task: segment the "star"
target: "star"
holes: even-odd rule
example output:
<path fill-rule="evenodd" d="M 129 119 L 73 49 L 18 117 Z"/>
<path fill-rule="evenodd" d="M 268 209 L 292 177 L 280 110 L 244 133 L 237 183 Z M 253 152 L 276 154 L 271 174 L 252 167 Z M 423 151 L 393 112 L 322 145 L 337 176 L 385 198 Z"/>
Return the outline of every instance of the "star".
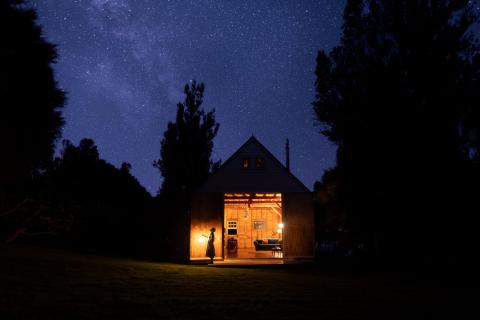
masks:
<path fill-rule="evenodd" d="M 335 150 L 314 124 L 312 108 L 315 60 L 318 50 L 330 50 L 338 43 L 341 29 L 341 19 L 344 1 L 332 0 L 308 1 L 249 2 L 183 1 L 83 0 L 64 2 L 38 0 L 31 3 L 38 11 L 39 21 L 48 40 L 58 45 L 60 56 L 55 68 L 58 83 L 68 92 L 68 103 L 64 112 L 66 123 L 62 136 L 76 143 L 84 137 L 93 138 L 98 145 L 102 158 L 117 166 L 125 161 L 132 164 L 132 172 L 152 194 L 156 193 L 161 182 L 160 173 L 150 164 L 160 156 L 159 143 L 168 122 L 174 120 L 177 102 L 183 99 L 182 88 L 191 78 L 206 84 L 204 107 L 208 110 L 215 108 L 220 130 L 215 142 L 214 156 L 225 161 L 253 132 L 279 160 L 283 160 L 285 138 L 290 138 L 292 171 L 309 187 L 322 176 L 324 170 L 334 165 Z"/>

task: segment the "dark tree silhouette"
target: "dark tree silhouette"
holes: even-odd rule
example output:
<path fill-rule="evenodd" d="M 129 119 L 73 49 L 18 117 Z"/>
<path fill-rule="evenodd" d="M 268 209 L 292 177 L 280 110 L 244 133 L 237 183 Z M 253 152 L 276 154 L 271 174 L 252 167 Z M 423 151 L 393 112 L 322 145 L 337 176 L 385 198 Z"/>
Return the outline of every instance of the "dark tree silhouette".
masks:
<path fill-rule="evenodd" d="M 476 19 L 471 1 L 369 0 L 349 0 L 344 11 L 344 23 L 341 44 L 329 53 L 319 52 L 317 59 L 315 111 L 323 134 L 338 145 L 335 188 L 339 205 L 347 215 L 345 227 L 353 232 L 364 232 L 366 241 L 376 239 L 381 243 L 381 253 L 396 256 L 417 253 L 422 256 L 458 252 L 458 244 L 469 241 L 462 234 L 472 217 L 466 207 L 467 201 L 465 195 L 472 186 L 468 168 L 472 168 L 472 154 L 478 154 L 477 122 L 472 115 L 480 102 L 478 47 L 470 31 Z"/>
<path fill-rule="evenodd" d="M 0 208 L 7 200 L 19 202 L 25 195 L 25 190 L 34 175 L 51 161 L 56 140 L 60 135 L 64 122 L 60 112 L 65 100 L 64 94 L 57 86 L 51 65 L 56 62 L 57 55 L 55 46 L 47 42 L 43 37 L 41 27 L 36 24 L 36 14 L 34 10 L 27 8 L 23 0 L 5 0 L 0 2 L 0 36 L 2 43 L 2 48 L 0 52 L 0 148 L 2 156 L 0 158 Z"/>
<path fill-rule="evenodd" d="M 189 196 L 194 188 L 198 187 L 208 176 L 214 164 L 211 159 L 211 155 L 213 146 L 213 141 L 218 131 L 219 126 L 215 121 L 214 110 L 206 113 L 202 108 L 204 89 L 204 83 L 197 84 L 194 80 L 190 85 L 187 84 L 184 89 L 185 97 L 184 101 L 177 104 L 176 122 L 170 122 L 161 142 L 161 150 L 160 152 L 161 158 L 153 164 L 159 169 L 164 179 L 162 185 L 160 193 L 171 195 Z"/>
<path fill-rule="evenodd" d="M 67 232 L 61 235 L 69 244 L 90 249 L 99 249 L 131 254 L 138 252 L 139 248 L 151 248 L 147 242 L 147 238 L 154 232 L 158 234 L 163 225 L 151 223 L 151 196 L 130 173 L 131 165 L 127 163 L 122 163 L 120 170 L 100 158 L 98 150 L 93 140 L 89 139 L 82 139 L 77 147 L 65 139 L 61 156 L 57 158 L 40 178 L 36 180 L 39 192 L 36 196 L 35 200 L 45 207 L 44 214 L 49 215 L 55 212 L 55 217 L 61 221 L 70 220 L 70 225 Z M 29 219 L 30 224 L 18 223 L 14 226 L 19 229 L 39 229 L 39 224 L 32 224 Z M 160 254 L 158 244 L 155 253 Z M 58 214 L 63 211 L 63 216 Z"/>
<path fill-rule="evenodd" d="M 192 191 L 205 181 L 212 169 L 219 165 L 212 162 L 211 157 L 213 146 L 213 141 L 219 129 L 219 125 L 215 120 L 215 110 L 205 112 L 202 107 L 204 92 L 204 84 L 194 82 L 184 87 L 185 100 L 177 104 L 176 122 L 170 122 L 161 142 L 160 159 L 153 164 L 160 170 L 163 180 L 160 192 L 160 197 L 169 209 L 171 221 L 174 242 L 178 245 L 182 246 L 176 254 L 178 258 L 184 258 L 187 254 L 182 250 L 188 250 L 189 218 L 189 211 Z"/>
<path fill-rule="evenodd" d="M 36 13 L 22 0 L 1 0 L 0 5 L 0 33 L 2 44 L 0 54 L 0 240 L 59 245 L 73 245 L 91 249 L 112 250 L 119 253 L 138 254 L 141 249 L 147 255 L 149 248 L 158 259 L 162 244 L 158 241 L 162 232 L 162 222 L 149 213 L 156 212 L 151 196 L 130 173 L 131 165 L 124 162 L 119 169 L 101 159 L 93 139 L 83 139 L 77 147 L 69 141 L 64 141 L 61 156 L 52 160 L 56 142 L 60 135 L 64 121 L 60 113 L 65 101 L 65 95 L 57 86 L 51 65 L 57 61 L 56 48 L 44 39 L 41 28 L 36 23 Z"/>

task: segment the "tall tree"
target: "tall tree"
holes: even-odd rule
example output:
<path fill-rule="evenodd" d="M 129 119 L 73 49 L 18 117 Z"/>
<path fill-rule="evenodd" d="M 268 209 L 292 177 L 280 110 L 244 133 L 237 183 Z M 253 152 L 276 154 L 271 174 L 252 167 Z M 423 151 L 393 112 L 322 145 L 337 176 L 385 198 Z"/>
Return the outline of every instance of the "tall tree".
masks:
<path fill-rule="evenodd" d="M 198 84 L 194 81 L 184 86 L 185 100 L 177 104 L 176 122 L 169 122 L 161 142 L 160 159 L 154 162 L 154 166 L 158 168 L 164 179 L 159 193 L 161 198 L 170 203 L 170 207 L 175 211 L 172 223 L 174 232 L 182 239 L 179 243 L 184 246 L 178 250 L 182 251 L 188 249 L 188 243 L 189 211 L 192 191 L 206 180 L 211 171 L 215 166 L 211 159 L 213 140 L 217 134 L 220 125 L 215 120 L 215 110 L 205 112 L 202 107 L 205 87 L 203 83 Z M 185 257 L 185 251 L 179 254 Z"/>
<path fill-rule="evenodd" d="M 153 164 L 159 169 L 164 179 L 159 193 L 186 199 L 191 195 L 192 190 L 200 185 L 208 176 L 214 164 L 211 159 L 211 155 L 213 147 L 213 141 L 219 129 L 219 125 L 215 120 L 215 110 L 205 112 L 202 107 L 205 87 L 203 83 L 198 84 L 194 81 L 189 85 L 187 84 L 184 89 L 185 97 L 184 101 L 177 104 L 176 122 L 169 122 L 161 143 L 160 159 Z"/>
<path fill-rule="evenodd" d="M 468 111 L 480 102 L 477 94 L 466 94 L 468 88 L 469 92 L 479 92 L 479 87 L 472 74 L 478 75 L 478 46 L 470 31 L 476 20 L 472 1 L 380 0 L 349 0 L 344 11 L 343 34 L 340 45 L 329 53 L 319 52 L 317 59 L 315 112 L 325 135 L 338 146 L 336 172 L 342 185 L 336 188 L 341 194 L 342 207 L 348 212 L 348 228 L 361 232 L 375 233 L 383 240 L 384 250 L 396 254 L 411 252 L 416 248 L 420 252 L 444 251 L 447 243 L 446 234 L 451 235 L 463 228 L 470 217 L 466 214 L 464 193 L 469 174 L 464 170 L 471 161 L 468 150 L 472 135 L 468 123 Z"/>
<path fill-rule="evenodd" d="M 56 62 L 57 55 L 55 46 L 47 42 L 43 36 L 41 28 L 36 22 L 37 17 L 34 10 L 27 7 L 23 0 L 5 0 L 0 2 L 0 35 L 2 46 L 0 53 L 0 148 L 2 156 L 0 158 L 0 206 L 8 196 L 23 196 L 24 189 L 36 172 L 44 167 L 52 159 L 55 143 L 60 134 L 64 122 L 60 112 L 65 100 L 64 94 L 57 86 L 52 68 L 52 64 Z"/>

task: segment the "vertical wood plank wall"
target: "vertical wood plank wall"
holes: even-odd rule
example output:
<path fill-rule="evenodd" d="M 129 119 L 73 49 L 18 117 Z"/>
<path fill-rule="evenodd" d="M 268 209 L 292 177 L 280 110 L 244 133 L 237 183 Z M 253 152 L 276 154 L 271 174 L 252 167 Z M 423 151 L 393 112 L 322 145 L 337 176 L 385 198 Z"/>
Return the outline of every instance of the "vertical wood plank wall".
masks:
<path fill-rule="evenodd" d="M 297 193 L 294 192 L 282 194 L 284 213 L 284 256 L 289 258 L 298 257 L 314 257 L 314 243 L 315 239 L 314 230 L 314 221 L 313 198 L 311 193 Z"/>
<path fill-rule="evenodd" d="M 224 207 L 223 198 L 223 193 L 215 192 L 207 192 L 205 193 L 195 193 L 192 198 L 191 224 L 190 239 L 190 258 L 203 258 L 207 259 L 206 254 L 207 241 L 212 227 L 216 228 L 215 237 L 215 257 L 223 257 L 223 211 Z"/>
<path fill-rule="evenodd" d="M 271 208 L 265 207 L 254 207 L 248 208 L 246 204 L 244 205 L 225 205 L 225 221 L 236 221 L 238 234 L 236 237 L 238 241 L 238 249 L 254 248 L 253 241 L 257 239 L 277 238 L 281 238 L 281 235 L 277 233 L 278 225 L 282 220 L 280 208 L 278 212 Z M 254 221 L 263 221 L 264 223 L 265 229 L 254 230 Z"/>

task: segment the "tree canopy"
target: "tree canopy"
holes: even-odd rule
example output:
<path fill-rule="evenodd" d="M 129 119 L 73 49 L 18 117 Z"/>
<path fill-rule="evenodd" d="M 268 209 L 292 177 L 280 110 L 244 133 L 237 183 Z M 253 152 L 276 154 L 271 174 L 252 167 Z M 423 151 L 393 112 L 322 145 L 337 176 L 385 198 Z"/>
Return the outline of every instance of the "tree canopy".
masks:
<path fill-rule="evenodd" d="M 475 160 L 479 154 L 478 136 L 480 123 L 477 111 L 479 102 L 479 48 L 472 32 L 477 17 L 471 1 L 375 0 L 349 0 L 346 5 L 341 43 L 328 54 L 322 51 L 318 54 L 316 72 L 316 98 L 313 105 L 323 134 L 338 146 L 335 179 L 338 200 L 347 214 L 345 225 L 352 230 L 376 232 L 392 249 L 395 242 L 397 250 L 409 251 L 413 248 L 440 247 L 446 234 L 458 233 L 471 219 L 466 208 L 469 201 L 464 195 L 473 187 L 471 178 Z M 399 238 L 402 232 L 411 235 L 406 239 Z"/>
<path fill-rule="evenodd" d="M 0 54 L 0 240 L 59 245 L 64 246 L 73 245 L 96 250 L 107 250 L 130 254 L 147 253 L 145 248 L 156 247 L 151 252 L 160 253 L 162 222 L 154 218 L 150 213 L 155 211 L 151 196 L 130 173 L 131 165 L 124 162 L 119 169 L 100 158 L 99 152 L 93 140 L 83 138 L 77 147 L 68 140 L 64 141 L 60 156 L 53 159 L 54 149 L 64 123 L 61 113 L 65 100 L 65 94 L 57 85 L 52 67 L 57 58 L 56 47 L 44 39 L 41 28 L 36 22 L 36 12 L 22 0 L 0 0 L 0 33 L 2 44 Z"/>
<path fill-rule="evenodd" d="M 52 158 L 56 141 L 60 136 L 62 127 L 64 123 L 61 113 L 65 100 L 65 94 L 58 86 L 55 80 L 52 65 L 57 61 L 56 47 L 44 39 L 41 28 L 36 22 L 37 17 L 34 10 L 27 8 L 23 0 L 8 0 L 0 2 L 0 36 L 2 43 L 2 50 L 0 50 L 0 148 L 2 155 L 0 159 L 0 197 L 5 193 L 20 195 L 34 175 L 40 170 L 45 167 Z"/>
<path fill-rule="evenodd" d="M 205 87 L 203 83 L 197 84 L 194 80 L 190 84 L 186 84 L 184 90 L 185 96 L 185 100 L 177 104 L 176 122 L 169 122 L 161 142 L 160 159 L 153 164 L 159 169 L 164 180 L 161 187 L 160 194 L 172 196 L 176 199 L 187 200 L 193 190 L 206 180 L 214 165 L 211 157 L 213 146 L 213 140 L 217 134 L 220 125 L 215 120 L 215 109 L 205 113 L 202 107 Z"/>
<path fill-rule="evenodd" d="M 211 160 L 213 145 L 213 140 L 218 133 L 219 125 L 215 120 L 215 109 L 205 112 L 203 108 L 204 84 L 193 81 L 184 87 L 185 101 L 177 103 L 177 110 L 175 122 L 169 122 L 161 142 L 160 159 L 154 162 L 154 166 L 158 168 L 163 178 L 163 182 L 159 194 L 165 216 L 164 220 L 169 225 L 168 237 L 171 241 L 168 246 L 170 250 L 169 254 L 173 259 L 184 260 L 189 258 L 190 211 L 192 192 L 204 182 L 212 171 L 218 164 Z"/>
<path fill-rule="evenodd" d="M 67 140 L 63 140 L 63 147 L 60 157 L 55 158 L 41 177 L 36 179 L 37 193 L 11 214 L 4 217 L 7 226 L 11 226 L 12 230 L 5 230 L 6 236 L 11 238 L 11 234 L 15 234 L 15 230 L 25 230 L 19 236 L 41 234 L 50 235 L 53 242 L 59 244 L 61 238 L 65 245 L 70 244 L 84 248 L 105 249 L 125 253 L 140 249 L 140 241 L 145 248 L 144 237 L 149 236 L 150 223 L 151 196 L 130 173 L 131 164 L 123 163 L 119 169 L 101 159 L 96 145 L 92 139 L 82 139 L 77 146 Z M 162 225 L 156 224 L 157 233 Z M 33 236 L 31 240 L 20 239 L 24 241 L 34 241 Z M 49 221 L 48 225 L 41 221 Z"/>

